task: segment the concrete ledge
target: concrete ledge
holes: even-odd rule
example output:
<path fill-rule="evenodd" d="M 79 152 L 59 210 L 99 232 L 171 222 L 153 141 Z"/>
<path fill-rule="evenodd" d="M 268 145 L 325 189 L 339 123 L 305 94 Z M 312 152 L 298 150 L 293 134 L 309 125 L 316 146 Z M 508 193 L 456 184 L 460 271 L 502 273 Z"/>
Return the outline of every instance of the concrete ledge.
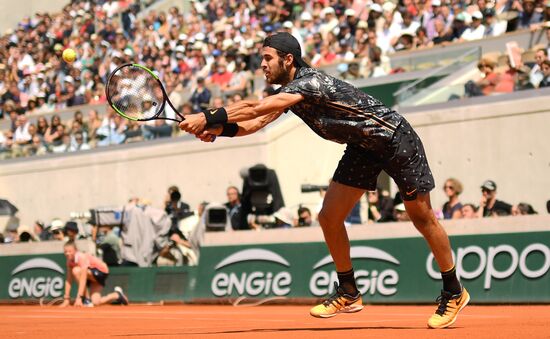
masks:
<path fill-rule="evenodd" d="M 440 221 L 450 236 L 454 236 L 478 234 L 493 234 L 550 231 L 550 215 L 534 215 L 530 216 L 504 217 L 495 218 L 469 219 Z M 227 246 L 231 245 L 289 243 L 318 242 L 324 242 L 323 234 L 320 227 L 308 227 L 306 228 L 282 229 L 275 229 L 256 231 L 245 231 L 217 233 L 207 233 L 203 246 Z M 347 228 L 350 240 L 362 240 L 422 237 L 411 223 L 403 222 L 394 222 L 351 226 Z"/>

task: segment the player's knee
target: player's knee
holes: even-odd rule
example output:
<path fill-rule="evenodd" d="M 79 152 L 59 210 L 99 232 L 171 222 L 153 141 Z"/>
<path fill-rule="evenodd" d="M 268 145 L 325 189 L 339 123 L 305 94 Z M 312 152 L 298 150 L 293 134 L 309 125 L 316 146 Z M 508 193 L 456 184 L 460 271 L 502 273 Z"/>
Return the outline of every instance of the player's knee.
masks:
<path fill-rule="evenodd" d="M 74 276 L 79 276 L 81 272 L 81 271 L 80 267 L 77 266 L 72 268 L 72 272 Z"/>
<path fill-rule="evenodd" d="M 413 223 L 417 229 L 421 231 L 430 229 L 436 226 L 437 226 L 437 220 L 434 214 L 430 211 L 431 212 L 418 213 L 412 214 L 414 215 L 409 214 Z"/>
<path fill-rule="evenodd" d="M 97 295 L 99 294 L 95 294 L 91 296 L 92 304 L 93 302 L 94 306 L 99 306 L 101 303 L 101 296 Z"/>

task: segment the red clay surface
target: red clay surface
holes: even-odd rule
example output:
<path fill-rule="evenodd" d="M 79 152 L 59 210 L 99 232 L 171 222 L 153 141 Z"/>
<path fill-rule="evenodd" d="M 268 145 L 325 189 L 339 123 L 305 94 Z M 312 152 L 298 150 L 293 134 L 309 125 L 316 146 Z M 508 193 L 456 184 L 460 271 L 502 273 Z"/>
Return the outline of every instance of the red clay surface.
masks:
<path fill-rule="evenodd" d="M 128 306 L 108 306 L 93 308 L 65 308 L 33 306 L 0 306 L 0 338 L 75 338 L 79 339 L 94 338 L 320 338 L 399 338 L 407 339 L 424 338 L 529 338 L 550 338 L 550 306 L 469 306 L 464 309 L 452 328 L 441 330 L 428 330 L 425 325 L 430 314 L 435 310 L 435 306 L 368 306 L 361 312 L 354 314 L 343 314 L 330 319 L 317 319 L 308 315 L 309 306 L 262 306 L 250 307 L 181 305 L 177 306 L 143 306 L 134 305 Z"/>

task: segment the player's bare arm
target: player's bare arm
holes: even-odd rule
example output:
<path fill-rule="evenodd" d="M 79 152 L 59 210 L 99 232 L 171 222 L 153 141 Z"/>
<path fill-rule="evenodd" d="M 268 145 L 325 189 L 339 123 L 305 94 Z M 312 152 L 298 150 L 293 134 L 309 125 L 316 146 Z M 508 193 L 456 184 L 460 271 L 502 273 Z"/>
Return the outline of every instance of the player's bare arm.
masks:
<path fill-rule="evenodd" d="M 279 112 L 275 112 L 250 120 L 237 123 L 238 130 L 235 136 L 244 136 L 252 134 L 258 131 L 270 123 L 276 120 L 284 111 Z M 216 136 L 219 136 L 223 131 L 223 125 L 217 125 L 217 126 L 210 128 L 206 129 L 201 133 L 196 136 L 202 141 L 207 142 L 213 142 Z"/>
<path fill-rule="evenodd" d="M 82 299 L 85 295 L 86 293 L 86 287 L 88 267 L 84 267 L 83 269 L 81 266 L 80 274 L 78 282 L 78 291 L 74 306 L 82 306 Z"/>
<path fill-rule="evenodd" d="M 72 282 L 72 274 L 71 269 L 68 264 L 67 266 L 66 264 L 66 272 L 64 294 L 63 303 L 59 306 L 61 307 L 65 307 L 69 305 L 70 303 L 70 294 Z"/>
<path fill-rule="evenodd" d="M 219 123 L 233 123 L 253 120 L 259 117 L 275 112 L 280 112 L 291 106 L 296 104 L 303 100 L 303 96 L 299 94 L 280 93 L 260 100 L 245 100 L 232 104 L 228 106 L 210 110 L 200 114 L 188 115 L 184 121 L 179 124 L 180 129 L 196 135 L 203 131 L 207 125 L 213 121 Z"/>

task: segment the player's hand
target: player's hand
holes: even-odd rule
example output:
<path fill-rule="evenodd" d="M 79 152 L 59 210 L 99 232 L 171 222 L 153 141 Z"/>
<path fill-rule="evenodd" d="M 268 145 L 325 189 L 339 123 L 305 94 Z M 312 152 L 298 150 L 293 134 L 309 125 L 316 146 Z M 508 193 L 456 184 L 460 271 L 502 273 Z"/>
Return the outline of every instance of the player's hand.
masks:
<path fill-rule="evenodd" d="M 205 128 L 206 124 L 206 119 L 203 113 L 196 114 L 192 114 L 186 115 L 185 120 L 180 123 L 179 126 L 180 129 L 186 132 L 197 135 L 202 132 Z"/>
<path fill-rule="evenodd" d="M 214 142 L 217 136 L 218 136 L 222 133 L 223 129 L 224 128 L 220 125 L 215 125 L 217 126 L 213 127 L 207 129 L 196 135 L 197 138 L 204 142 Z"/>
<path fill-rule="evenodd" d="M 77 297 L 73 306 L 77 307 L 81 307 L 83 306 L 82 299 L 79 297 Z"/>
<path fill-rule="evenodd" d="M 66 307 L 70 305 L 70 301 L 67 299 L 65 299 L 62 304 L 59 305 L 59 307 Z"/>

